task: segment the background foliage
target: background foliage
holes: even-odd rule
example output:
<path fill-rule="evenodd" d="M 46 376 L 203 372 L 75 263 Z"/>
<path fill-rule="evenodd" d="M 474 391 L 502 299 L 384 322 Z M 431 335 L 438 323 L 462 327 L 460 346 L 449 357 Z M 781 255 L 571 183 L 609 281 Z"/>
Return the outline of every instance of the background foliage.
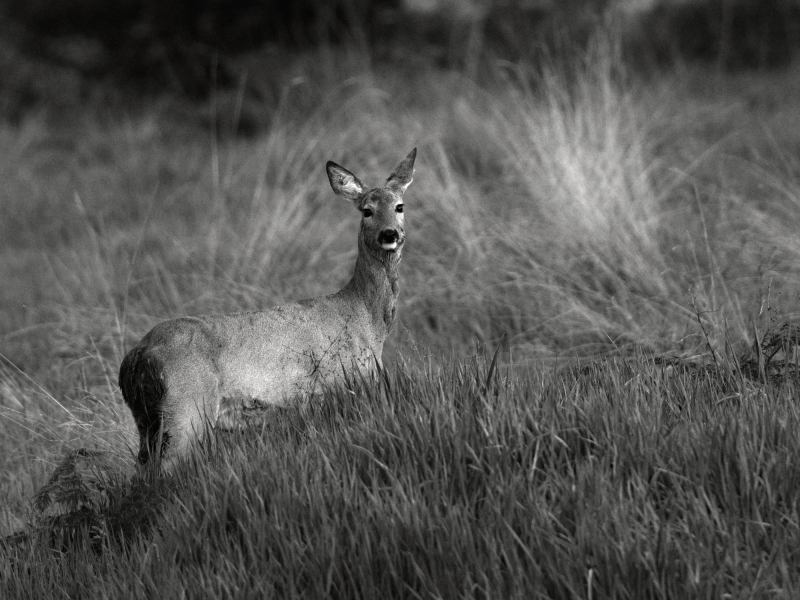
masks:
<path fill-rule="evenodd" d="M 385 60 L 420 48 L 441 65 L 452 67 L 487 59 L 538 61 L 584 46 L 591 32 L 617 5 L 622 13 L 629 3 L 606 0 L 571 0 L 563 3 L 508 0 L 421 3 L 431 7 L 425 13 L 413 10 L 415 3 L 398 0 L 302 0 L 288 3 L 281 0 L 187 1 L 126 0 L 110 3 L 97 0 L 34 0 L 23 3 L 3 0 L 0 11 L 7 21 L 3 34 L 13 36 L 16 49 L 36 61 L 45 61 L 79 70 L 83 76 L 106 79 L 154 91 L 167 89 L 196 97 L 206 95 L 211 87 L 237 84 L 234 56 L 268 46 L 296 50 L 332 45 L 356 45 Z M 630 18 L 630 30 L 626 37 L 630 57 L 640 66 L 683 60 L 706 60 L 728 69 L 787 65 L 800 40 L 800 7 L 795 0 L 694 0 L 679 2 L 665 0 Z"/>

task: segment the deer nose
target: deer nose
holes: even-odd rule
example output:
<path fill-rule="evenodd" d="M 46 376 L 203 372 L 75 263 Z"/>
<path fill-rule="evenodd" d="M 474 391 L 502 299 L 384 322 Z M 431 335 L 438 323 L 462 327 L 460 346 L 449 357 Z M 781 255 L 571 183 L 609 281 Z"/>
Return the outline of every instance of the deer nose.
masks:
<path fill-rule="evenodd" d="M 378 240 L 378 244 L 392 244 L 398 242 L 400 237 L 398 232 L 394 229 L 384 229 L 379 233 Z"/>

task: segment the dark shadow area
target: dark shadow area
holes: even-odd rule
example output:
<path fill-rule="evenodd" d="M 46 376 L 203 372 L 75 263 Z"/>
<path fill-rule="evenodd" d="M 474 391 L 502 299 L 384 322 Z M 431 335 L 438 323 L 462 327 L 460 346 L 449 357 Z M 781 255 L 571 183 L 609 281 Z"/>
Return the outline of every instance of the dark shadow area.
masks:
<path fill-rule="evenodd" d="M 86 550 L 99 554 L 109 548 L 119 551 L 129 549 L 131 544 L 143 536 L 148 537 L 166 505 L 178 492 L 177 480 L 160 476 L 153 470 L 139 470 L 131 479 L 117 463 L 119 458 L 102 451 L 81 448 L 67 454 L 47 482 L 33 498 L 33 519 L 27 528 L 0 540 L 0 546 L 12 561 L 14 556 L 24 557 L 31 550 L 46 550 L 62 554 Z"/>
<path fill-rule="evenodd" d="M 643 14 L 629 41 L 629 60 L 640 65 L 648 61 L 659 66 L 671 65 L 679 61 L 698 61 L 715 64 L 727 71 L 784 67 L 790 63 L 800 41 L 800 4 L 790 0 L 698 0 L 693 2 L 660 2 L 650 11 Z"/>
<path fill-rule="evenodd" d="M 629 12 L 606 0 L 571 0 L 567 2 L 533 2 L 525 0 L 497 0 L 487 3 L 428 2 L 424 10 L 408 0 L 303 0 L 291 3 L 278 0 L 188 1 L 124 0 L 112 3 L 95 0 L 34 0 L 24 3 L 0 0 L 0 47 L 6 59 L 0 59 L 0 118 L 15 121 L 31 109 L 71 106 L 99 96 L 105 102 L 157 95 L 168 95 L 188 99 L 205 99 L 213 91 L 240 87 L 243 95 L 265 96 L 264 87 L 277 86 L 297 54 L 341 47 L 356 49 L 371 58 L 375 67 L 398 64 L 459 71 L 473 79 L 491 83 L 504 64 L 537 65 L 571 61 L 582 54 L 596 29 L 612 27 L 622 18 L 622 40 L 629 65 L 643 69 L 662 68 L 686 61 L 712 62 L 727 70 L 782 67 L 788 65 L 800 41 L 800 6 L 789 0 L 700 0 L 676 3 L 660 1 L 647 11 Z M 249 68 L 242 65 L 245 56 L 260 56 Z"/>

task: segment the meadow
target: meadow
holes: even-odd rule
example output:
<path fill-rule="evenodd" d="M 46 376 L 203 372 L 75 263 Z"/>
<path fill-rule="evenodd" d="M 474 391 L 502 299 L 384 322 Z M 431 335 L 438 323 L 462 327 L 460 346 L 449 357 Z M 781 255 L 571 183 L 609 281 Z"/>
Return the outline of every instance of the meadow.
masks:
<path fill-rule="evenodd" d="M 644 76 L 625 71 L 614 42 L 601 37 L 568 67 L 495 62 L 480 78 L 441 68 L 413 53 L 383 65 L 361 50 L 330 49 L 294 54 L 275 77 L 270 55 L 248 57 L 242 86 L 217 91 L 202 106 L 165 97 L 127 106 L 84 91 L 83 106 L 34 113 L 0 127 L 0 447 L 0 534 L 28 531 L 0 545 L 0 596 L 7 598 L 106 597 L 556 598 L 795 597 L 799 588 L 797 318 L 800 286 L 800 69 L 727 74 L 707 67 L 687 66 Z M 332 159 L 374 184 L 413 147 L 419 147 L 415 179 L 406 196 L 407 228 L 397 326 L 384 353 L 385 373 L 274 412 L 257 431 L 220 435 L 171 479 L 134 471 L 135 428 L 115 381 L 123 354 L 155 323 L 173 316 L 253 309 L 337 290 L 349 279 L 356 255 L 357 213 L 330 191 L 323 164 Z M 65 492 L 56 480 L 31 504 L 61 462 L 73 488 Z M 99 455 L 103 474 L 81 465 Z"/>

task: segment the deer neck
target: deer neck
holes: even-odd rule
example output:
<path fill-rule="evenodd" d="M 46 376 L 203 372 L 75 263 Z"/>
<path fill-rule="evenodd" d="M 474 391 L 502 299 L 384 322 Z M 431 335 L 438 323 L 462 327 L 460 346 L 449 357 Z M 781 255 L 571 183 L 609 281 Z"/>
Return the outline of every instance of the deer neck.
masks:
<path fill-rule="evenodd" d="M 376 337 L 382 343 L 391 330 L 395 316 L 398 291 L 398 266 L 401 259 L 401 251 L 389 252 L 369 248 L 360 234 L 358 244 L 358 255 L 353 276 L 342 293 L 358 303 L 363 303 L 370 315 Z"/>

